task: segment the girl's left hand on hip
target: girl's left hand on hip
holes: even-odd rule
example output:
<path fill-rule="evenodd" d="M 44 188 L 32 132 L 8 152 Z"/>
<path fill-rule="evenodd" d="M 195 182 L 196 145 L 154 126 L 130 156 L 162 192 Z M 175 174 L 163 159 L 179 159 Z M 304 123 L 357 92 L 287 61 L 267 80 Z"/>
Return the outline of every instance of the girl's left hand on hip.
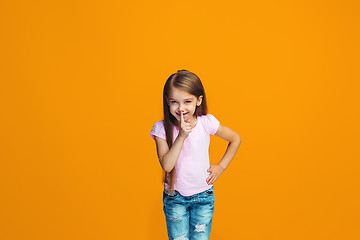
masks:
<path fill-rule="evenodd" d="M 209 169 L 206 171 L 210 173 L 209 177 L 206 180 L 207 184 L 209 185 L 215 182 L 219 177 L 225 169 L 224 169 L 219 165 L 211 165 Z"/>

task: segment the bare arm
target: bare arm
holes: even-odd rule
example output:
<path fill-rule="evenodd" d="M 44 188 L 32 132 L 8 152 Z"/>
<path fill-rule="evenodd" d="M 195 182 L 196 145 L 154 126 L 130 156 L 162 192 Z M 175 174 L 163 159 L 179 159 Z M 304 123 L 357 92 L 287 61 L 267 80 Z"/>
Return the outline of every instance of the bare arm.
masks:
<path fill-rule="evenodd" d="M 169 150 L 167 142 L 163 139 L 156 136 L 155 137 L 156 144 L 157 148 L 157 152 L 160 164 L 164 171 L 169 172 L 173 169 L 176 164 L 177 161 L 184 143 L 185 139 L 178 135 L 178 136 L 173 144 L 173 146 Z"/>
<path fill-rule="evenodd" d="M 228 146 L 224 155 L 220 161 L 217 165 L 211 165 L 210 169 L 207 171 L 211 173 L 207 179 L 208 184 L 212 184 L 221 174 L 228 166 L 231 161 L 234 157 L 239 147 L 241 142 L 241 138 L 240 137 L 236 132 L 229 128 L 224 126 L 220 125 L 216 133 L 214 134 L 220 137 L 229 142 Z"/>
<path fill-rule="evenodd" d="M 229 128 L 224 126 L 220 125 L 219 128 L 215 134 L 215 135 L 220 137 L 229 142 L 228 146 L 224 155 L 218 164 L 219 165 L 225 170 L 235 155 L 239 147 L 241 142 L 241 138 L 240 137 L 236 132 Z"/>
<path fill-rule="evenodd" d="M 187 121 L 189 122 L 185 122 L 183 117 L 183 113 L 181 111 L 181 127 L 180 131 L 171 148 L 169 150 L 166 140 L 160 138 L 155 136 L 155 139 L 157 148 L 157 152 L 160 163 L 162 167 L 166 172 L 170 172 L 175 166 L 179 157 L 182 148 L 185 140 L 188 136 L 192 129 L 191 128 L 190 120 Z"/>

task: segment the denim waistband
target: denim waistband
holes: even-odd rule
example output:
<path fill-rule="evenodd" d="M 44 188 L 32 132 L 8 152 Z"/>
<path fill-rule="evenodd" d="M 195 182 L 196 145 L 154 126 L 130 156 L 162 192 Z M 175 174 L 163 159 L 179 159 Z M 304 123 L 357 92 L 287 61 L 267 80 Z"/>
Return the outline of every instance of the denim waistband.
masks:
<path fill-rule="evenodd" d="M 164 192 L 169 195 L 172 196 L 176 195 L 178 194 L 187 199 L 195 198 L 198 197 L 206 192 L 211 191 L 215 190 L 214 189 L 214 186 L 210 186 L 212 187 L 202 192 L 188 196 L 185 196 L 181 195 L 176 189 L 172 195 L 169 194 L 169 190 L 165 188 L 164 187 Z"/>

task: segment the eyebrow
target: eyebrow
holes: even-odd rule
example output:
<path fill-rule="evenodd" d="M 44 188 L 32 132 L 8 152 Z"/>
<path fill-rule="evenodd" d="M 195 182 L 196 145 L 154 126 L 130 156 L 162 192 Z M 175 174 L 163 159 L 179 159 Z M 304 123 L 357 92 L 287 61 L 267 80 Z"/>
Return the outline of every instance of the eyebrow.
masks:
<path fill-rule="evenodd" d="M 183 99 L 186 100 L 193 100 L 193 98 L 186 98 L 188 99 Z M 168 99 L 172 100 L 176 100 L 178 99 L 171 98 L 171 97 Z"/>

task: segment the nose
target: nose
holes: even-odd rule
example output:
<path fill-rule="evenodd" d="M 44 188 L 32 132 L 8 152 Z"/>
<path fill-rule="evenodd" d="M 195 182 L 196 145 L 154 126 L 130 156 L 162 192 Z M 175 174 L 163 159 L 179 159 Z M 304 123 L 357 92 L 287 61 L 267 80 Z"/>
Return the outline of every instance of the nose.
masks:
<path fill-rule="evenodd" d="M 184 112 L 185 110 L 184 105 L 182 104 L 179 105 L 179 110 L 180 112 Z"/>

